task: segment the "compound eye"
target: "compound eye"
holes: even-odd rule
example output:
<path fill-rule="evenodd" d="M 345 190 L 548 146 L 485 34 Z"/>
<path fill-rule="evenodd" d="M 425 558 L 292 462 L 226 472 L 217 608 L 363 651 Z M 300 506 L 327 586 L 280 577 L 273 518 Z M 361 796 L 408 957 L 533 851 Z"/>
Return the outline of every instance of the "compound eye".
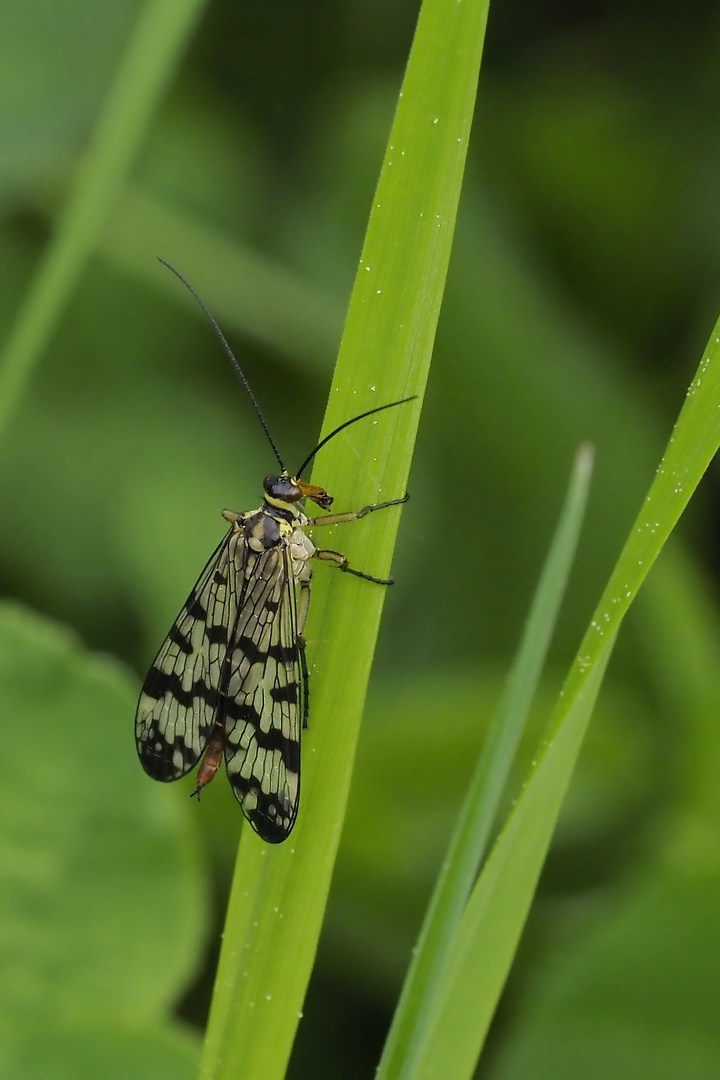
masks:
<path fill-rule="evenodd" d="M 272 498 L 282 501 L 291 503 L 297 501 L 302 497 L 302 493 L 296 484 L 287 476 L 267 476 L 263 483 L 266 494 Z"/>

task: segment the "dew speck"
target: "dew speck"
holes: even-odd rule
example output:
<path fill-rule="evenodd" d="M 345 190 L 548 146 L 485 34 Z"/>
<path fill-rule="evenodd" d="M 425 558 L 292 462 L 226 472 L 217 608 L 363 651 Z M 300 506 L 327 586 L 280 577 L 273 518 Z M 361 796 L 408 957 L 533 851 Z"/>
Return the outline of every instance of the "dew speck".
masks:
<path fill-rule="evenodd" d="M 370 389 L 374 392 L 376 391 L 376 387 L 375 385 L 371 385 Z"/>
<path fill-rule="evenodd" d="M 439 122 L 439 118 L 435 118 L 433 121 L 433 124 L 437 124 Z"/>
<path fill-rule="evenodd" d="M 266 1000 L 269 1001 L 272 999 L 272 995 L 270 994 L 266 994 L 265 997 Z"/>
<path fill-rule="evenodd" d="M 378 289 L 377 291 L 376 289 L 376 294 L 379 295 L 382 293 L 382 290 Z"/>

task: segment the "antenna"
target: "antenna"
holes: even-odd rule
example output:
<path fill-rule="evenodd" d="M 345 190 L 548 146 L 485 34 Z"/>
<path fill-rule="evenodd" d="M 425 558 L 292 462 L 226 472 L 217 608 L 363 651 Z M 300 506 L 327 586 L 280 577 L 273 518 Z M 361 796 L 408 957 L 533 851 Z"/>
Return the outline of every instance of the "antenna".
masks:
<path fill-rule="evenodd" d="M 158 261 L 176 276 L 188 290 L 200 307 L 210 323 L 219 339 L 236 373 L 240 379 L 250 399 L 252 405 L 283 472 L 287 471 L 258 404 L 247 379 L 231 349 L 219 325 L 198 294 L 185 278 L 171 265 L 160 257 Z"/>
<path fill-rule="evenodd" d="M 321 441 L 307 457 L 295 475 L 296 479 L 300 477 L 307 466 L 317 453 L 322 448 L 333 438 L 343 430 L 349 426 L 369 416 L 387 409 L 398 406 L 410 401 L 415 400 L 416 395 L 380 406 L 367 411 L 351 419 L 346 421 L 321 440 Z"/>

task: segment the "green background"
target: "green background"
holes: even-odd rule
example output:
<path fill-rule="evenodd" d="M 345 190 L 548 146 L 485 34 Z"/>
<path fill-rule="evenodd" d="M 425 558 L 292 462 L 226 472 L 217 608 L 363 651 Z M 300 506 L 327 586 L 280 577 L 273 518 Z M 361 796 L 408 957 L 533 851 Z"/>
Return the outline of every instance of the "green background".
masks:
<path fill-rule="evenodd" d="M 211 333 L 156 256 L 173 261 L 217 313 L 257 394 L 282 453 L 295 466 L 315 442 L 367 216 L 416 15 L 412 4 L 286 3 L 208 5 L 101 240 L 7 432 L 0 452 L 0 583 L 4 594 L 69 628 L 51 626 L 13 606 L 3 610 L 0 718 L 7 752 L 2 802 L 0 944 L 7 973 L 0 999 L 7 1076 L 92 1077 L 111 1060 L 121 1076 L 193 1076 L 196 1034 L 204 1023 L 240 815 L 224 781 L 212 786 L 199 809 L 186 799 L 192 785 L 151 786 L 133 759 L 132 718 L 139 679 L 222 530 L 219 510 L 255 507 L 273 456 Z M 436 351 L 374 672 L 348 817 L 319 955 L 289 1076 L 371 1076 L 430 887 L 480 739 L 477 712 L 490 718 L 547 547 L 576 443 L 590 439 L 597 448 L 596 477 L 578 563 L 537 710 L 538 731 L 647 486 L 719 306 L 720 245 L 716 243 L 720 17 L 712 5 L 609 4 L 577 9 L 498 3 L 491 13 L 468 170 Z M 681 533 L 696 592 L 678 602 L 676 619 L 642 595 L 621 637 L 480 1076 L 714 1078 L 720 1053 L 715 1026 L 719 986 L 717 808 L 695 798 L 719 716 L 713 681 L 692 701 L 664 658 L 690 653 L 683 604 L 706 622 L 705 649 L 717 643 L 712 475 Z M 141 6 L 135 3 L 23 3 L 0 0 L 0 321 L 7 334 L 53 228 Z M 338 509 L 353 508 L 353 491 L 337 492 Z"/>

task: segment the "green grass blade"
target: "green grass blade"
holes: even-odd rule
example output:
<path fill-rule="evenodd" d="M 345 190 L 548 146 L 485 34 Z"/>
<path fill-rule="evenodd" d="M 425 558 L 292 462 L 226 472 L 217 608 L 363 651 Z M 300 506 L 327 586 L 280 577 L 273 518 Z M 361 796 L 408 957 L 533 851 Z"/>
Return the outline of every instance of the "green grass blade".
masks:
<path fill-rule="evenodd" d="M 423 1043 L 408 1075 L 413 1080 L 433 1080 L 440 1075 L 446 1080 L 470 1080 L 505 978 L 509 969 L 569 778 L 611 652 L 612 642 L 608 640 L 602 653 L 567 712 L 565 723 L 549 746 L 537 771 L 533 774 L 488 861 L 473 892 L 447 960 L 443 986 L 423 1034 Z"/>
<path fill-rule="evenodd" d="M 445 959 L 484 855 L 539 680 L 575 554 L 586 503 L 592 468 L 592 449 L 586 446 L 578 451 L 565 502 L 531 608 L 522 640 L 500 705 L 490 728 L 428 910 L 378 1071 L 378 1080 L 396 1079 L 412 1075 L 413 1062 L 436 995 L 440 987 Z"/>
<path fill-rule="evenodd" d="M 274 1080 L 284 1075 L 316 949 L 346 803 L 359 725 L 385 590 L 324 568 L 317 569 L 307 634 L 311 672 L 311 726 L 303 746 L 303 791 L 299 821 L 291 838 L 279 848 L 269 849 L 248 832 L 242 838 L 226 925 L 201 1074 L 205 1077 Z M 486 15 L 485 3 L 426 0 L 423 6 L 372 211 L 325 422 L 325 430 L 374 405 L 423 393 L 447 270 L 473 109 Z M 404 493 L 419 414 L 417 402 L 376 416 L 340 435 L 318 459 L 315 478 L 337 497 L 340 511 Z M 382 577 L 388 572 L 400 513 L 393 509 L 315 539 L 328 547 L 341 547 L 355 567 Z"/>
<path fill-rule="evenodd" d="M 432 1080 L 439 1075 L 449 1080 L 471 1077 L 515 950 L 601 681 L 624 615 L 679 518 L 720 443 L 720 328 L 717 324 L 659 468 L 567 678 L 545 741 L 522 793 L 475 886 L 448 957 L 443 986 L 425 1030 L 422 1051 L 411 1074 L 412 1080 Z"/>
<path fill-rule="evenodd" d="M 111 208 L 121 189 L 161 96 L 173 74 L 188 37 L 204 5 L 202 0 L 147 0 L 96 125 L 94 136 L 77 176 L 73 192 L 57 226 L 56 233 L 41 261 L 0 359 L 0 437 L 17 407 L 35 366 L 86 263 L 97 244 Z"/>

